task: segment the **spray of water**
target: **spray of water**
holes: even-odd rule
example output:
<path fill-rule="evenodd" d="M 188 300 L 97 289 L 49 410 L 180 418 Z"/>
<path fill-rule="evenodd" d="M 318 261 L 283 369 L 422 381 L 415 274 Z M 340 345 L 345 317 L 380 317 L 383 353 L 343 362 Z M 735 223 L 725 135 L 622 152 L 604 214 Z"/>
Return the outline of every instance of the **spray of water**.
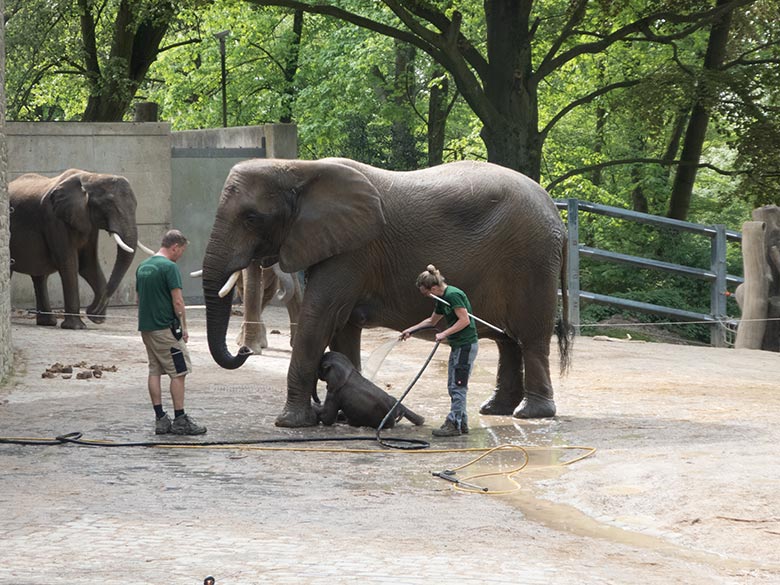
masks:
<path fill-rule="evenodd" d="M 395 339 L 385 343 L 373 351 L 363 365 L 362 370 L 362 375 L 369 380 L 373 381 L 379 369 L 389 353 L 401 341 L 400 337 Z"/>

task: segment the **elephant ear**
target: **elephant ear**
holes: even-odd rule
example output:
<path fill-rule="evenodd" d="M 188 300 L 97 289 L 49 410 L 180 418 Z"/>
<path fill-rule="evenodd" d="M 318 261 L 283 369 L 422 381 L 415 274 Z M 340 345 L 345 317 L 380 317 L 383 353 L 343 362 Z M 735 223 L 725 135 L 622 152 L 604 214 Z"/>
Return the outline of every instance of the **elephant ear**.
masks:
<path fill-rule="evenodd" d="M 44 195 L 42 203 L 49 199 L 55 215 L 74 229 L 79 232 L 87 234 L 91 231 L 92 226 L 88 208 L 89 194 L 82 184 L 83 173 L 71 175 L 59 182 L 48 192 Z"/>
<path fill-rule="evenodd" d="M 304 181 L 296 188 L 297 196 L 296 214 L 280 249 L 279 263 L 282 270 L 289 273 L 300 271 L 330 257 L 360 248 L 381 234 L 385 221 L 380 194 L 364 174 L 346 165 L 334 162 L 312 162 L 302 164 L 299 170 Z"/>

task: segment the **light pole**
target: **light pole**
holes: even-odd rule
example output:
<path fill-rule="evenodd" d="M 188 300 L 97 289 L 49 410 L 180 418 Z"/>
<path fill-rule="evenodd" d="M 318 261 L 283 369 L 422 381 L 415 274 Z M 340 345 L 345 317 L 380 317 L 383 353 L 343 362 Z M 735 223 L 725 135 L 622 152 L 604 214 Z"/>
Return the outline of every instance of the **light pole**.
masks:
<path fill-rule="evenodd" d="M 226 82 L 226 61 L 225 38 L 230 34 L 230 30 L 224 30 L 213 34 L 219 41 L 220 45 L 221 67 L 221 79 L 222 101 L 222 113 L 223 127 L 227 127 Z"/>

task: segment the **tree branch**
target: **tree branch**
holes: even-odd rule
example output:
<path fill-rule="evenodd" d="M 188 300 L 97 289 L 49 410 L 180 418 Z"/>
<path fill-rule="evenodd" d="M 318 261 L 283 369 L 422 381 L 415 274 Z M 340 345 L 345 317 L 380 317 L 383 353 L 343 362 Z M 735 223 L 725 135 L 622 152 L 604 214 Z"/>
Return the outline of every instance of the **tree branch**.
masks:
<path fill-rule="evenodd" d="M 100 76 L 100 68 L 97 55 L 95 32 L 95 22 L 90 11 L 90 6 L 88 0 L 77 0 L 81 14 L 80 19 L 82 39 L 84 45 L 85 63 L 88 81 L 94 90 L 96 90 Z"/>
<path fill-rule="evenodd" d="M 726 13 L 742 6 L 753 3 L 757 0 L 733 0 L 735 1 L 708 10 L 685 15 L 669 12 L 660 12 L 651 14 L 622 27 L 607 35 L 599 36 L 600 40 L 575 46 L 556 57 L 547 56 L 537 69 L 535 75 L 537 82 L 575 58 L 584 54 L 601 52 L 613 44 L 620 41 L 629 40 L 629 36 L 634 33 L 641 33 L 645 39 L 657 42 L 666 42 L 685 37 L 709 23 L 716 20 Z M 651 27 L 657 23 L 666 24 L 690 24 L 681 31 L 664 35 L 659 35 L 651 31 Z"/>
<path fill-rule="evenodd" d="M 559 111 L 546 125 L 541 131 L 540 134 L 542 141 L 558 121 L 575 108 L 591 102 L 598 97 L 614 90 L 638 85 L 642 81 L 638 80 L 628 80 L 604 86 L 593 92 L 571 102 Z"/>
<path fill-rule="evenodd" d="M 159 48 L 158 54 L 178 47 L 202 42 L 202 38 L 198 38 L 194 39 L 191 39 L 175 43 Z"/>
<path fill-rule="evenodd" d="M 679 165 L 694 166 L 697 168 L 707 168 L 714 171 L 719 174 L 729 176 L 735 176 L 749 174 L 749 170 L 742 170 L 728 171 L 721 169 L 710 163 L 697 163 L 695 164 L 678 160 L 671 161 L 657 158 L 632 158 L 628 159 L 617 159 L 583 167 L 568 172 L 562 175 L 547 185 L 545 190 L 550 191 L 563 182 L 571 177 L 614 166 L 619 166 L 633 164 L 656 164 L 664 166 Z"/>
<path fill-rule="evenodd" d="M 423 50 L 450 72 L 460 92 L 479 118 L 488 119 L 495 116 L 492 105 L 480 99 L 485 95 L 482 85 L 475 74 L 482 75 L 486 73 L 487 63 L 464 37 L 458 34 L 459 43 L 457 49 L 447 46 L 446 35 L 439 34 L 423 26 L 412 17 L 412 13 L 405 6 L 414 6 L 421 14 L 426 12 L 423 7 L 418 7 L 416 0 L 382 0 L 411 32 L 377 22 L 340 8 L 324 3 L 311 4 L 295 0 L 245 0 L 250 3 L 263 6 L 280 6 L 333 17 L 392 38 L 406 42 Z M 430 17 L 444 28 L 449 29 L 444 23 L 445 16 L 432 13 Z"/>

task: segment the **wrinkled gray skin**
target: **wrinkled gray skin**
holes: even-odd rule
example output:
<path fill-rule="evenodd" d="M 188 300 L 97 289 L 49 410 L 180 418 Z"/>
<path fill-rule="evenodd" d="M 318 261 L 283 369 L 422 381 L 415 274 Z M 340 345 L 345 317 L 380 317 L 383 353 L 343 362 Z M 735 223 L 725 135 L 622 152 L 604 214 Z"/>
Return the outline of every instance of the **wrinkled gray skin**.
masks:
<path fill-rule="evenodd" d="M 206 303 L 208 344 L 214 360 L 224 368 L 237 368 L 248 356 L 230 354 L 224 342 L 230 315 L 231 295 L 221 299 L 216 295 L 233 271 L 245 268 L 253 259 L 268 267 L 277 261 L 284 272 L 306 271 L 307 282 L 288 373 L 286 405 L 275 423 L 280 426 L 298 427 L 318 424 L 311 398 L 316 388 L 318 363 L 327 347 L 344 354 L 359 369 L 361 329 L 380 326 L 400 331 L 432 314 L 433 301 L 422 296 L 415 286 L 415 278 L 429 264 L 435 264 L 452 284 L 466 291 L 477 316 L 503 329 L 508 336 L 477 324 L 479 336 L 496 340 L 500 351 L 496 393 L 481 406 L 481 413 L 531 418 L 554 416 L 555 408 L 549 370 L 549 344 L 555 329 L 564 365 L 568 357 L 570 328 L 564 319 L 556 328 L 557 288 L 562 281 L 565 317 L 567 300 L 564 276 L 566 231 L 552 200 L 538 184 L 518 173 L 493 164 L 463 161 L 412 172 L 389 172 L 345 159 L 310 161 L 259 159 L 236 164 L 226 180 L 203 263 L 203 284 Z"/>
<path fill-rule="evenodd" d="M 98 229 L 116 233 L 134 251 L 137 245 L 136 198 L 125 177 L 91 173 L 71 168 L 57 177 L 50 178 L 34 174 L 22 175 L 9 184 L 11 215 L 10 253 L 13 261 L 11 271 L 31 275 L 35 290 L 38 325 L 56 326 L 56 317 L 52 315 L 47 286 L 48 275 L 58 272 L 62 282 L 65 314 L 62 327 L 68 329 L 84 329 L 85 325 L 78 315 L 80 309 L 78 275 L 82 276 L 93 290 L 94 298 L 87 310 L 90 320 L 102 324 L 110 296 L 115 292 L 135 255 L 117 246 L 117 256 L 107 283 L 98 261 Z"/>
<path fill-rule="evenodd" d="M 323 407 L 314 406 L 320 421 L 325 425 L 331 425 L 337 420 L 339 411 L 343 412 L 349 425 L 359 427 L 363 426 L 378 428 L 390 410 L 396 403 L 396 399 L 361 375 L 346 356 L 337 352 L 327 352 L 321 359 L 317 377 L 327 382 L 327 392 Z M 389 417 L 383 426 L 386 430 L 392 428 L 404 417 L 417 426 L 424 424 L 424 418 L 410 410 L 404 404 L 399 404 L 393 416 Z"/>

